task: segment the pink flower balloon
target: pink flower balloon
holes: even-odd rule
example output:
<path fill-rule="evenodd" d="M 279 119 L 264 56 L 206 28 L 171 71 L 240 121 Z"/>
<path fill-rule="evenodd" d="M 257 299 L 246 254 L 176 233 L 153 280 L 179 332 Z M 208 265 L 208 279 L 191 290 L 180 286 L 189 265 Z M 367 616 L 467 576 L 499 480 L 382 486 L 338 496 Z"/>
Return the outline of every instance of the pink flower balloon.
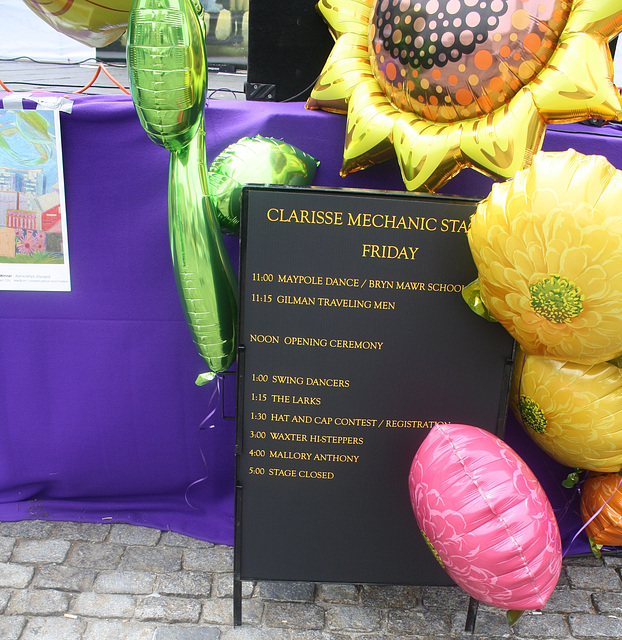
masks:
<path fill-rule="evenodd" d="M 556 520 L 546 494 L 532 472 L 518 455 L 499 438 L 477 427 L 457 424 L 437 424 L 430 432 L 414 457 L 409 477 L 410 496 L 418 525 L 444 568 L 453 580 L 475 599 L 490 605 L 510 610 L 542 609 L 558 581 L 562 562 L 560 536 Z"/>

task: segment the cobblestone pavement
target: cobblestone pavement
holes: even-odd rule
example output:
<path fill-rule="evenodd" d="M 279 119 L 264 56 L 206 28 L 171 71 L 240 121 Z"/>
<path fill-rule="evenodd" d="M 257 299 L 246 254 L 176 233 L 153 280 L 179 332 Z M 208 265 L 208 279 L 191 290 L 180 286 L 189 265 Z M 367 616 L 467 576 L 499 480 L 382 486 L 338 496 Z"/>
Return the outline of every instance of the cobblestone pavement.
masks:
<path fill-rule="evenodd" d="M 444 640 L 462 639 L 489 640 L 500 638 L 531 639 L 619 639 L 622 635 L 622 558 L 571 557 L 565 560 L 560 582 L 543 611 L 524 614 L 512 630 L 507 627 L 504 612 L 480 604 L 474 634 L 465 632 L 468 597 L 459 587 L 418 587 L 408 586 L 263 582 L 243 582 L 242 626 L 233 627 L 233 548 L 196 540 L 179 534 L 123 524 L 100 524 L 40 521 L 0 522 L 0 639 L 5 640 Z"/>

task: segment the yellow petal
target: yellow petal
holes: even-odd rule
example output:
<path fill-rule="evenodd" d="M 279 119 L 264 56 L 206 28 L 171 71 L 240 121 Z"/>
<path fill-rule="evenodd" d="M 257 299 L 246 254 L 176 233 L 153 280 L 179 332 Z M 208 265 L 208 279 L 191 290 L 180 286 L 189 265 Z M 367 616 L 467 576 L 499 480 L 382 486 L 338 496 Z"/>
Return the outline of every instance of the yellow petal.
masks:
<path fill-rule="evenodd" d="M 609 40 L 622 31 L 622 7 L 619 0 L 575 0 L 569 19 L 564 29 L 564 33 L 573 33 L 582 32 L 592 34 L 597 34 Z"/>
<path fill-rule="evenodd" d="M 461 149 L 470 166 L 494 177 L 508 178 L 513 176 L 517 171 L 531 163 L 532 155 L 540 149 L 545 131 L 545 123 L 539 115 L 529 90 L 523 89 L 506 105 L 484 118 L 477 120 L 470 120 L 464 123 L 461 141 Z"/>
<path fill-rule="evenodd" d="M 367 47 L 367 36 L 348 33 L 342 36 L 337 40 L 307 103 L 307 108 L 320 108 L 327 111 L 342 113 L 347 113 L 347 102 L 356 86 L 361 82 L 373 78 Z"/>
<path fill-rule="evenodd" d="M 599 199 L 594 204 L 594 210 L 593 215 L 597 216 L 599 223 L 603 218 L 605 212 L 614 211 L 618 210 L 622 201 L 622 174 L 616 172 L 611 178 L 607 186 L 600 195 Z M 619 224 L 622 230 L 622 214 L 616 218 L 608 217 L 609 224 Z"/>
<path fill-rule="evenodd" d="M 369 19 L 373 8 L 374 0 L 320 0 L 316 6 L 319 12 L 327 22 L 332 33 L 337 38 L 346 33 L 353 33 L 363 35 L 367 34 Z"/>
<path fill-rule="evenodd" d="M 375 80 L 359 83 L 352 93 L 348 105 L 347 131 L 344 152 L 344 160 L 341 172 L 343 176 L 374 164 L 382 162 L 394 156 L 393 146 L 391 137 L 394 122 L 399 116 L 399 112 L 387 99 Z"/>
<path fill-rule="evenodd" d="M 531 83 L 535 102 L 540 112 L 548 123 L 573 122 L 585 118 L 617 119 L 622 117 L 622 101 L 619 93 L 613 83 L 613 67 L 606 42 L 581 33 L 567 35 L 563 33 L 557 48 L 551 57 L 548 66 Z"/>
<path fill-rule="evenodd" d="M 562 152 L 539 154 L 534 157 L 534 169 L 526 174 L 529 178 L 524 188 L 531 194 L 538 192 L 538 198 L 545 194 L 539 192 L 544 188 L 555 193 L 555 199 L 566 207 L 571 203 L 578 203 L 587 202 L 591 204 L 596 203 L 601 196 L 603 191 L 617 173 L 615 168 L 603 156 L 587 156 L 570 149 Z M 551 185 L 549 175 L 554 172 L 558 179 L 555 184 Z M 553 206 L 552 200 L 550 204 L 542 203 L 542 210 Z M 559 170 L 563 165 L 563 171 Z"/>
<path fill-rule="evenodd" d="M 404 113 L 395 122 L 393 133 L 395 149 L 405 185 L 408 190 L 433 192 L 439 188 L 465 166 L 459 151 L 460 129 L 459 125 L 437 125 L 420 119 L 413 114 Z"/>

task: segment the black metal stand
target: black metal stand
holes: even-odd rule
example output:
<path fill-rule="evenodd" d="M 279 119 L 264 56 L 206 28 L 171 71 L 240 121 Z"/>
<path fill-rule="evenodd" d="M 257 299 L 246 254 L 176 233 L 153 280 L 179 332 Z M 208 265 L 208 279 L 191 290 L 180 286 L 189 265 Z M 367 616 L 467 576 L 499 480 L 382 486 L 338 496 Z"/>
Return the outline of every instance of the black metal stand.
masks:
<path fill-rule="evenodd" d="M 233 592 L 233 622 L 234 626 L 241 626 L 242 622 L 242 582 L 238 577 L 234 577 Z"/>
<path fill-rule="evenodd" d="M 476 621 L 477 613 L 479 602 L 470 596 L 465 628 L 465 632 L 469 633 L 474 634 L 475 630 Z"/>

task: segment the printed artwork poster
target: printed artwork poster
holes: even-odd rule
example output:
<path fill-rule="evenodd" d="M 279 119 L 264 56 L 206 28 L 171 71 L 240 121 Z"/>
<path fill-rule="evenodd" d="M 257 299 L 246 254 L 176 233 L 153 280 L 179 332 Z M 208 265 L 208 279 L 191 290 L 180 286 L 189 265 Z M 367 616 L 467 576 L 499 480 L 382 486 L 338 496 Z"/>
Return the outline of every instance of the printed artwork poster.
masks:
<path fill-rule="evenodd" d="M 47 291 L 71 291 L 63 174 L 59 112 L 55 110 L 20 110 L 0 109 L 0 290 Z"/>

